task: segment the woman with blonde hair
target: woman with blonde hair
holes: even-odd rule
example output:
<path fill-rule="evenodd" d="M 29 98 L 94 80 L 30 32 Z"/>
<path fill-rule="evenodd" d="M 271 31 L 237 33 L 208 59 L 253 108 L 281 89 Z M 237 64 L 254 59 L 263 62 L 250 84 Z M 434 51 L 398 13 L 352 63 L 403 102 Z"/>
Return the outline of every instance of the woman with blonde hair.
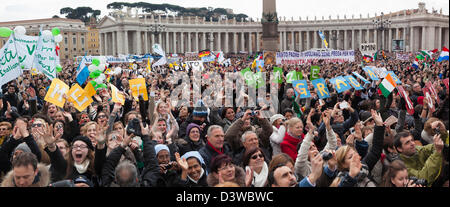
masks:
<path fill-rule="evenodd" d="M 339 173 L 331 185 L 331 186 L 336 187 L 376 187 L 375 183 L 368 178 L 368 176 L 371 171 L 380 158 L 382 150 L 385 130 L 384 124 L 380 114 L 377 114 L 375 110 L 371 110 L 371 113 L 376 125 L 374 129 L 374 135 L 373 145 L 369 153 L 362 159 L 361 158 L 355 148 L 348 145 L 345 145 L 341 147 L 336 151 L 337 165 Z"/>
<path fill-rule="evenodd" d="M 297 157 L 297 146 L 303 141 L 305 134 L 304 136 L 303 129 L 303 123 L 301 119 L 294 117 L 296 118 L 292 118 L 286 122 L 287 126 L 287 131 L 284 137 L 283 142 L 280 144 L 281 152 L 288 154 L 294 161 Z"/>
<path fill-rule="evenodd" d="M 97 144 L 96 138 L 99 134 L 100 129 L 101 130 L 97 122 L 91 121 L 87 123 L 81 128 L 81 135 L 89 138 L 90 140 L 94 146 Z"/>

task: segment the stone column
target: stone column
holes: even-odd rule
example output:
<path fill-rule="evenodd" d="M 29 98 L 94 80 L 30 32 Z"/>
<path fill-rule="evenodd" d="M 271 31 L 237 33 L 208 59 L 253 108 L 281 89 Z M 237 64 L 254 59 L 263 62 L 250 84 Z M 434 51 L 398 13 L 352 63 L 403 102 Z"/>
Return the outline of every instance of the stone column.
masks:
<path fill-rule="evenodd" d="M 221 40 L 222 42 L 221 37 L 221 32 L 216 33 L 218 34 L 217 37 L 218 35 L 218 39 L 217 50 L 220 51 L 222 50 L 222 44 Z"/>
<path fill-rule="evenodd" d="M 360 29 L 359 32 L 359 43 L 357 47 L 360 48 L 360 46 L 363 42 L 363 32 L 362 31 L 364 30 Z"/>
<path fill-rule="evenodd" d="M 195 32 L 195 48 L 196 52 L 197 52 L 201 51 L 199 49 L 199 41 L 198 32 Z"/>
<path fill-rule="evenodd" d="M 392 51 L 392 29 L 389 28 L 389 30 L 388 28 L 389 32 L 388 36 L 389 34 L 388 39 L 388 47 L 389 49 L 388 50 L 389 52 Z"/>
<path fill-rule="evenodd" d="M 344 50 L 347 50 L 348 46 L 348 38 L 347 40 L 348 36 L 348 33 L 346 29 L 344 31 L 344 39 L 343 37 L 344 44 L 344 48 L 343 46 Z"/>
<path fill-rule="evenodd" d="M 210 34 L 209 32 L 209 43 L 210 43 L 209 47 L 212 52 L 214 49 L 214 39 L 212 31 Z"/>
<path fill-rule="evenodd" d="M 309 50 L 311 48 L 310 41 L 310 31 L 306 31 L 306 38 L 307 40 L 305 50 Z"/>
<path fill-rule="evenodd" d="M 284 42 L 283 46 L 284 50 L 287 50 L 288 49 L 288 45 L 287 42 L 288 44 L 287 35 L 287 31 L 285 31 L 284 34 Z"/>
<path fill-rule="evenodd" d="M 249 47 L 248 51 L 249 49 L 249 53 L 250 55 L 253 51 L 252 46 L 252 32 L 249 32 L 248 35 L 248 49 Z"/>
<path fill-rule="evenodd" d="M 224 53 L 228 53 L 230 52 L 229 49 L 229 33 L 227 32 L 225 32 L 225 42 L 224 49 Z"/>
<path fill-rule="evenodd" d="M 410 27 L 410 37 L 409 44 L 410 52 L 414 52 L 414 27 Z"/>
<path fill-rule="evenodd" d="M 260 49 L 260 39 L 259 32 L 256 32 L 256 49 L 259 53 Z"/>
<path fill-rule="evenodd" d="M 280 41 L 279 46 L 279 50 L 282 51 L 283 51 L 283 32 L 279 32 L 279 41 L 280 39 L 279 43 Z"/>
<path fill-rule="evenodd" d="M 173 32 L 173 48 L 172 49 L 173 53 L 177 53 L 177 32 Z"/>
<path fill-rule="evenodd" d="M 238 41 L 238 36 L 237 32 L 234 32 L 233 35 L 233 49 L 235 54 L 239 53 L 238 52 L 238 47 L 237 49 Z"/>
<path fill-rule="evenodd" d="M 206 38 L 206 32 L 203 32 L 202 37 L 202 50 L 203 50 L 207 49 Z"/>
<path fill-rule="evenodd" d="M 166 32 L 165 37 L 166 44 L 166 48 L 165 49 L 166 53 L 170 53 L 170 46 L 169 42 L 170 44 L 169 32 Z"/>
<path fill-rule="evenodd" d="M 303 49 L 303 38 L 302 31 L 299 31 L 299 45 L 298 50 L 301 52 Z"/>
<path fill-rule="evenodd" d="M 386 37 L 385 32 L 387 30 L 382 30 L 382 39 L 381 48 L 382 50 L 386 50 L 386 46 L 385 41 L 386 38 L 385 35 Z"/>
<path fill-rule="evenodd" d="M 403 48 L 405 52 L 407 51 L 406 48 L 406 34 L 407 28 L 405 27 L 404 26 L 403 31 L 402 38 L 404 42 L 404 48 Z"/>
<path fill-rule="evenodd" d="M 123 40 L 123 32 L 119 31 L 117 31 L 117 40 L 116 38 L 117 46 L 117 54 L 123 54 L 124 47 Z"/>
<path fill-rule="evenodd" d="M 187 52 L 192 52 L 192 47 L 191 38 L 191 34 L 188 30 L 187 35 Z"/>
<path fill-rule="evenodd" d="M 241 34 L 241 42 L 240 47 L 241 45 L 240 50 L 241 51 L 245 51 L 245 40 L 244 33 L 243 32 L 239 33 Z"/>
<path fill-rule="evenodd" d="M 115 56 L 116 55 L 117 47 L 117 32 L 112 32 L 112 44 L 113 50 L 111 55 Z"/>
<path fill-rule="evenodd" d="M 144 54 L 149 53 L 149 45 L 148 36 L 148 32 L 146 31 L 144 31 L 144 39 L 145 37 L 144 42 L 145 45 L 144 50 L 145 48 Z"/>
<path fill-rule="evenodd" d="M 181 46 L 180 47 L 180 53 L 184 53 L 185 49 L 184 44 L 184 39 L 185 37 L 183 32 L 181 32 L 180 35 Z"/>
<path fill-rule="evenodd" d="M 313 31 L 313 39 L 314 37 L 313 42 L 313 46 L 310 48 L 317 48 L 318 46 L 317 47 L 318 44 L 318 40 L 317 42 L 318 38 L 318 33 L 317 35 L 316 31 Z"/>
<path fill-rule="evenodd" d="M 352 43 L 351 47 L 354 51 L 355 47 L 355 30 L 351 30 L 352 36 L 351 43 Z"/>
<path fill-rule="evenodd" d="M 99 38 L 100 36 L 99 40 L 100 38 L 100 55 L 104 55 L 105 54 L 104 50 L 105 44 L 103 38 L 103 33 L 99 33 Z"/>
<path fill-rule="evenodd" d="M 151 42 L 150 47 L 151 49 L 156 42 L 155 41 L 155 35 L 152 31 L 151 36 Z M 148 51 L 151 52 L 153 51 Z"/>
<path fill-rule="evenodd" d="M 128 55 L 129 54 L 128 45 L 128 32 L 126 29 L 124 32 L 124 41 L 123 39 L 124 43 L 124 55 Z"/>
<path fill-rule="evenodd" d="M 292 31 L 291 32 L 291 50 L 295 50 L 295 34 L 294 33 L 296 32 Z"/>
<path fill-rule="evenodd" d="M 424 26 L 422 28 L 422 41 L 421 48 L 418 49 L 421 50 L 425 50 L 427 46 L 426 43 L 426 39 L 427 41 L 426 36 L 427 28 L 428 27 Z"/>
<path fill-rule="evenodd" d="M 376 45 L 376 47 L 377 51 L 379 47 L 378 38 L 377 29 L 374 29 L 373 33 L 374 31 L 374 42 Z"/>
<path fill-rule="evenodd" d="M 367 37 L 366 42 L 366 43 L 370 43 L 370 29 L 367 29 L 366 39 Z"/>
<path fill-rule="evenodd" d="M 435 47 L 434 48 L 442 49 L 441 48 L 443 44 L 442 43 L 442 27 L 437 27 L 438 29 L 437 43 L 435 43 Z"/>

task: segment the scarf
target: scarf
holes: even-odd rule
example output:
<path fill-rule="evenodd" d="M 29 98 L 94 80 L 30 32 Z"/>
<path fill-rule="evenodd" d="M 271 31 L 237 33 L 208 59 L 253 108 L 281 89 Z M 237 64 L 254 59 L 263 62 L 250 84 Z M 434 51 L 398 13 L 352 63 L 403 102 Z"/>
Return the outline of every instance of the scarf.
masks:
<path fill-rule="evenodd" d="M 213 146 L 212 145 L 209 141 L 207 143 L 213 150 L 219 154 L 219 155 L 224 153 L 223 150 L 223 148 L 222 148 L 219 150 L 217 149 Z"/>
<path fill-rule="evenodd" d="M 255 187 L 264 187 L 264 186 L 266 183 L 268 176 L 268 167 L 266 162 L 264 162 L 261 172 L 258 174 L 257 172 L 253 171 L 253 178 L 252 185 Z M 246 171 L 251 168 L 248 166 L 246 166 Z"/>
<path fill-rule="evenodd" d="M 204 173 L 204 169 L 202 167 L 201 172 L 201 173 L 198 181 L 196 181 L 189 176 L 190 175 L 187 176 L 189 180 L 190 180 L 196 184 L 198 184 L 198 183 L 202 177 Z"/>
<path fill-rule="evenodd" d="M 78 172 L 78 173 L 83 174 L 86 172 L 88 167 L 90 163 L 90 161 L 91 160 L 87 159 L 82 163 L 80 164 L 74 163 L 74 165 L 76 168 Z"/>

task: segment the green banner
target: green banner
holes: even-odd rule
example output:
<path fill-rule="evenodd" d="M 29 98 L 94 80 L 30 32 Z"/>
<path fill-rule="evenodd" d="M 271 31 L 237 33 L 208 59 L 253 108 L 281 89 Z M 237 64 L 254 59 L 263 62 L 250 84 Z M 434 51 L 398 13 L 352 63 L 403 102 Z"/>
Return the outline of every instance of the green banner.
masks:
<path fill-rule="evenodd" d="M 296 80 L 302 80 L 303 78 L 302 71 L 298 72 L 294 70 L 295 71 L 290 71 L 286 76 L 286 81 L 287 83 L 291 83 Z"/>
<path fill-rule="evenodd" d="M 282 83 L 283 81 L 282 77 L 283 73 L 283 72 L 282 68 L 276 67 L 274 67 L 273 70 L 273 77 L 274 75 L 273 82 L 276 83 Z"/>
<path fill-rule="evenodd" d="M 321 78 L 320 77 L 319 75 L 320 71 L 320 67 L 318 66 L 311 66 L 311 72 L 310 81 L 317 79 Z"/>

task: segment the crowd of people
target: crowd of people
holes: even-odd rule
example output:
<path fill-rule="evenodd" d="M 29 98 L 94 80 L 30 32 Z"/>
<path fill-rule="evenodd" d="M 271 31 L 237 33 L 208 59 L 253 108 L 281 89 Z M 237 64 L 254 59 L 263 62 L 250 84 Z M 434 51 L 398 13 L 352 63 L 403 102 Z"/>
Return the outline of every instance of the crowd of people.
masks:
<path fill-rule="evenodd" d="M 140 69 L 128 70 L 129 64 L 109 64 L 109 68 L 123 67 L 122 73 L 111 75 L 109 82 L 120 90 L 126 98 L 124 105 L 112 101 L 110 88 L 99 88 L 93 98 L 93 103 L 80 113 L 68 100 L 62 109 L 44 99 L 51 81 L 42 74 L 32 74 L 26 71 L 21 77 L 2 86 L 0 97 L 0 178 L 2 187 L 45 187 L 49 186 L 104 187 L 205 187 L 209 186 L 244 187 L 448 187 L 449 90 L 442 81 L 449 77 L 449 61 L 437 62 L 431 58 L 421 63 L 418 69 L 412 68 L 412 61 L 396 60 L 393 53 L 386 53 L 386 58 L 376 60 L 371 63 L 362 63 L 361 54 L 357 52 L 356 61 L 339 64 L 318 61 L 314 64 L 320 66 L 320 77 L 325 78 L 331 97 L 321 100 L 310 83 L 311 98 L 301 99 L 296 95 L 292 84 L 286 83 L 286 74 L 293 70 L 302 71 L 304 79 L 309 80 L 311 65 L 281 66 L 284 72 L 283 82 L 278 85 L 279 110 L 257 107 L 219 107 L 207 106 L 202 100 L 194 104 L 192 100 L 184 106 L 174 106 L 170 96 L 179 83 L 170 80 L 170 74 L 175 72 L 167 65 L 146 71 L 146 62 L 136 63 Z M 378 87 L 381 81 L 375 81 L 361 90 L 351 89 L 339 94 L 328 79 L 357 72 L 370 80 L 363 70 L 363 65 L 383 67 L 397 75 L 413 103 L 414 114 L 407 113 L 406 101 L 399 95 L 396 88 L 387 98 L 381 94 Z M 229 54 L 232 65 L 225 67 L 215 63 L 206 63 L 204 72 L 213 71 L 223 76 L 226 72 L 235 72 L 251 66 L 253 59 L 246 54 Z M 70 86 L 76 83 L 76 71 L 79 63 L 71 61 L 62 62 L 63 70 L 58 73 L 58 78 Z M 149 101 L 133 97 L 128 80 L 139 77 L 145 77 Z M 437 91 L 437 97 L 433 96 L 434 112 L 421 91 L 429 81 Z M 273 115 L 267 118 L 262 115 L 264 110 L 272 110 Z M 266 65 L 264 70 L 270 73 L 275 65 Z M 233 88 L 234 98 L 238 88 Z M 183 60 L 199 59 L 191 57 Z"/>

